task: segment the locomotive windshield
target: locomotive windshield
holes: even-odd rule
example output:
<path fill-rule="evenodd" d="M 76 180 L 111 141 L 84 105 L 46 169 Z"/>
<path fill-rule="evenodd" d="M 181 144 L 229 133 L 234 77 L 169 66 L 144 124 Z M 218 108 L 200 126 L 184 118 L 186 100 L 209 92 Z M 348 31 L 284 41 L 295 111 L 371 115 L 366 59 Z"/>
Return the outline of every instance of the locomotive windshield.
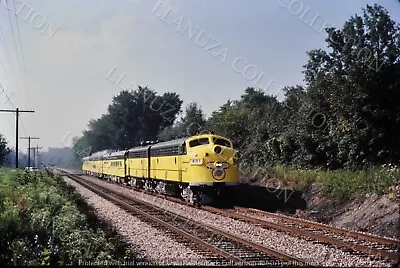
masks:
<path fill-rule="evenodd" d="M 207 138 L 198 138 L 200 139 L 196 139 L 189 142 L 189 146 L 191 147 L 195 147 L 200 145 L 209 144 L 209 139 Z"/>
<path fill-rule="evenodd" d="M 213 138 L 213 142 L 215 145 L 219 145 L 227 147 L 231 148 L 229 147 L 231 147 L 231 143 L 228 140 L 220 138 Z"/>

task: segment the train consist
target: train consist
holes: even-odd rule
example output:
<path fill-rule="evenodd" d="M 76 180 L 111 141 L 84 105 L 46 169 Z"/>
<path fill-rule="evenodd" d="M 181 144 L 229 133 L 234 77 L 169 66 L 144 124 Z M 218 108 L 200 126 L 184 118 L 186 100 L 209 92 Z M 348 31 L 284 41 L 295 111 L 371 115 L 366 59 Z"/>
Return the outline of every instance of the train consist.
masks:
<path fill-rule="evenodd" d="M 115 151 L 107 150 L 95 153 L 83 159 L 82 171 L 86 174 L 96 176 L 117 182 L 122 184 L 129 185 L 147 190 L 175 196 L 180 196 L 185 200 L 195 203 L 212 203 L 221 198 L 225 198 L 231 188 L 239 183 L 239 174 L 237 153 L 229 139 L 215 134 L 203 134 L 195 136 L 158 143 L 146 143 L 142 146 L 122 151 Z"/>

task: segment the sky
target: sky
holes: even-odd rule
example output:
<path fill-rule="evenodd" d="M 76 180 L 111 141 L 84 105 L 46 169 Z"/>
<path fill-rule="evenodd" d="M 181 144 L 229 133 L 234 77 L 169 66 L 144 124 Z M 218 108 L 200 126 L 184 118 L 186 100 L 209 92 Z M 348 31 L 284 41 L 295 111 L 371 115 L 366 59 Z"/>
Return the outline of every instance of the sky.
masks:
<path fill-rule="evenodd" d="M 73 136 L 80 136 L 90 120 L 98 118 L 106 111 L 114 96 L 124 89 L 131 89 L 138 85 L 147 86 L 161 94 L 168 91 L 178 93 L 184 102 L 183 108 L 191 102 L 197 102 L 208 116 L 228 100 L 239 99 L 246 87 L 255 87 L 282 98 L 282 87 L 303 84 L 302 66 L 308 61 L 306 51 L 325 47 L 325 37 L 324 26 L 342 27 L 344 22 L 356 14 L 361 14 L 362 8 L 378 1 L 356 0 L 319 1 L 295 0 L 65 0 L 0 0 L 0 109 L 15 109 L 34 110 L 34 113 L 21 113 L 19 123 L 19 136 L 29 136 L 41 138 L 31 143 L 45 148 L 71 146 Z M 15 147 L 15 113 L 0 113 L 0 133 L 4 135 L 10 147 Z M 383 0 L 378 3 L 388 10 L 393 20 L 400 22 L 400 4 L 398 0 Z M 20 140 L 20 151 L 26 151 L 27 140 Z"/>

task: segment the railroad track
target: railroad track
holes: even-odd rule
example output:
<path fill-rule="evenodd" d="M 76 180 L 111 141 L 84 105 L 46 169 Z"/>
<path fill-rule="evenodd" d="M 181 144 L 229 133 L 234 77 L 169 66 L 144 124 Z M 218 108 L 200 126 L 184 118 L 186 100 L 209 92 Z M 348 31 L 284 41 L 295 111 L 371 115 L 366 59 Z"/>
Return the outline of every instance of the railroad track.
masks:
<path fill-rule="evenodd" d="M 276 213 L 271 213 L 250 208 L 239 207 L 235 207 L 234 210 L 216 208 L 211 206 L 199 206 L 177 198 L 133 188 L 144 193 L 164 198 L 177 203 L 201 209 L 224 216 L 249 223 L 255 224 L 259 226 L 284 232 L 295 236 L 313 240 L 325 244 L 332 245 L 352 253 L 390 261 L 394 264 L 399 264 L 400 241 L 370 234 L 343 229 L 303 219 L 295 218 Z M 257 217 L 250 216 L 252 214 Z"/>
<path fill-rule="evenodd" d="M 202 209 L 225 216 L 246 222 L 252 223 L 265 228 L 278 230 L 296 236 L 311 239 L 326 244 L 333 245 L 350 252 L 366 256 L 370 256 L 374 258 L 387 260 L 395 264 L 399 263 L 399 255 L 400 242 L 395 240 L 363 233 L 342 229 L 306 220 L 286 216 L 279 214 L 266 212 L 248 208 L 236 207 L 232 210 L 224 210 L 208 206 L 203 206 Z"/>
<path fill-rule="evenodd" d="M 110 201 L 137 217 L 169 235 L 176 240 L 203 254 L 207 260 L 217 264 L 250 265 L 289 266 L 299 266 L 307 264 L 301 260 L 283 253 L 243 239 L 215 228 L 194 221 L 181 215 L 167 211 L 125 194 L 120 193 L 86 180 L 82 180 L 79 176 L 61 171 L 61 174 L 70 178 L 97 194 Z"/>
<path fill-rule="evenodd" d="M 200 206 L 199 208 L 207 211 L 249 223 L 255 224 L 263 228 L 272 229 L 286 233 L 290 235 L 299 237 L 334 246 L 358 255 L 369 256 L 373 258 L 387 260 L 395 264 L 400 262 L 398 255 L 400 246 L 400 242 L 396 240 L 390 239 L 369 234 L 356 232 L 302 219 L 295 218 L 275 213 L 271 213 L 249 208 L 236 207 L 232 210 L 223 209 L 207 206 Z M 148 194 L 158 196 L 177 203 L 194 207 L 194 205 L 180 199 L 156 193 L 152 193 L 129 187 L 131 189 L 137 190 Z"/>

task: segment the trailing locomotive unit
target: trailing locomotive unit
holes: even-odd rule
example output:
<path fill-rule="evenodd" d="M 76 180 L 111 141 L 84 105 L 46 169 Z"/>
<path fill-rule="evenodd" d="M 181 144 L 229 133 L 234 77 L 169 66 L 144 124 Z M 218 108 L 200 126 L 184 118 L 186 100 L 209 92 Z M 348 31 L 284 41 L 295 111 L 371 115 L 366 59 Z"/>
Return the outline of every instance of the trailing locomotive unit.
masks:
<path fill-rule="evenodd" d="M 82 169 L 83 170 L 85 174 L 102 177 L 103 173 L 103 161 L 105 156 L 109 155 L 112 151 L 113 150 L 106 150 L 98 152 L 92 154 L 91 156 L 83 158 L 83 162 Z"/>
<path fill-rule="evenodd" d="M 96 175 L 148 190 L 182 197 L 189 202 L 212 203 L 218 195 L 224 197 L 226 190 L 239 183 L 239 173 L 236 150 L 234 150 L 231 141 L 221 136 L 209 134 L 200 135 L 137 147 L 124 151 L 114 152 L 104 156 L 104 151 L 83 159 L 82 170 L 86 173 Z M 102 168 L 97 167 L 101 163 Z M 96 168 L 93 172 L 93 164 Z"/>

